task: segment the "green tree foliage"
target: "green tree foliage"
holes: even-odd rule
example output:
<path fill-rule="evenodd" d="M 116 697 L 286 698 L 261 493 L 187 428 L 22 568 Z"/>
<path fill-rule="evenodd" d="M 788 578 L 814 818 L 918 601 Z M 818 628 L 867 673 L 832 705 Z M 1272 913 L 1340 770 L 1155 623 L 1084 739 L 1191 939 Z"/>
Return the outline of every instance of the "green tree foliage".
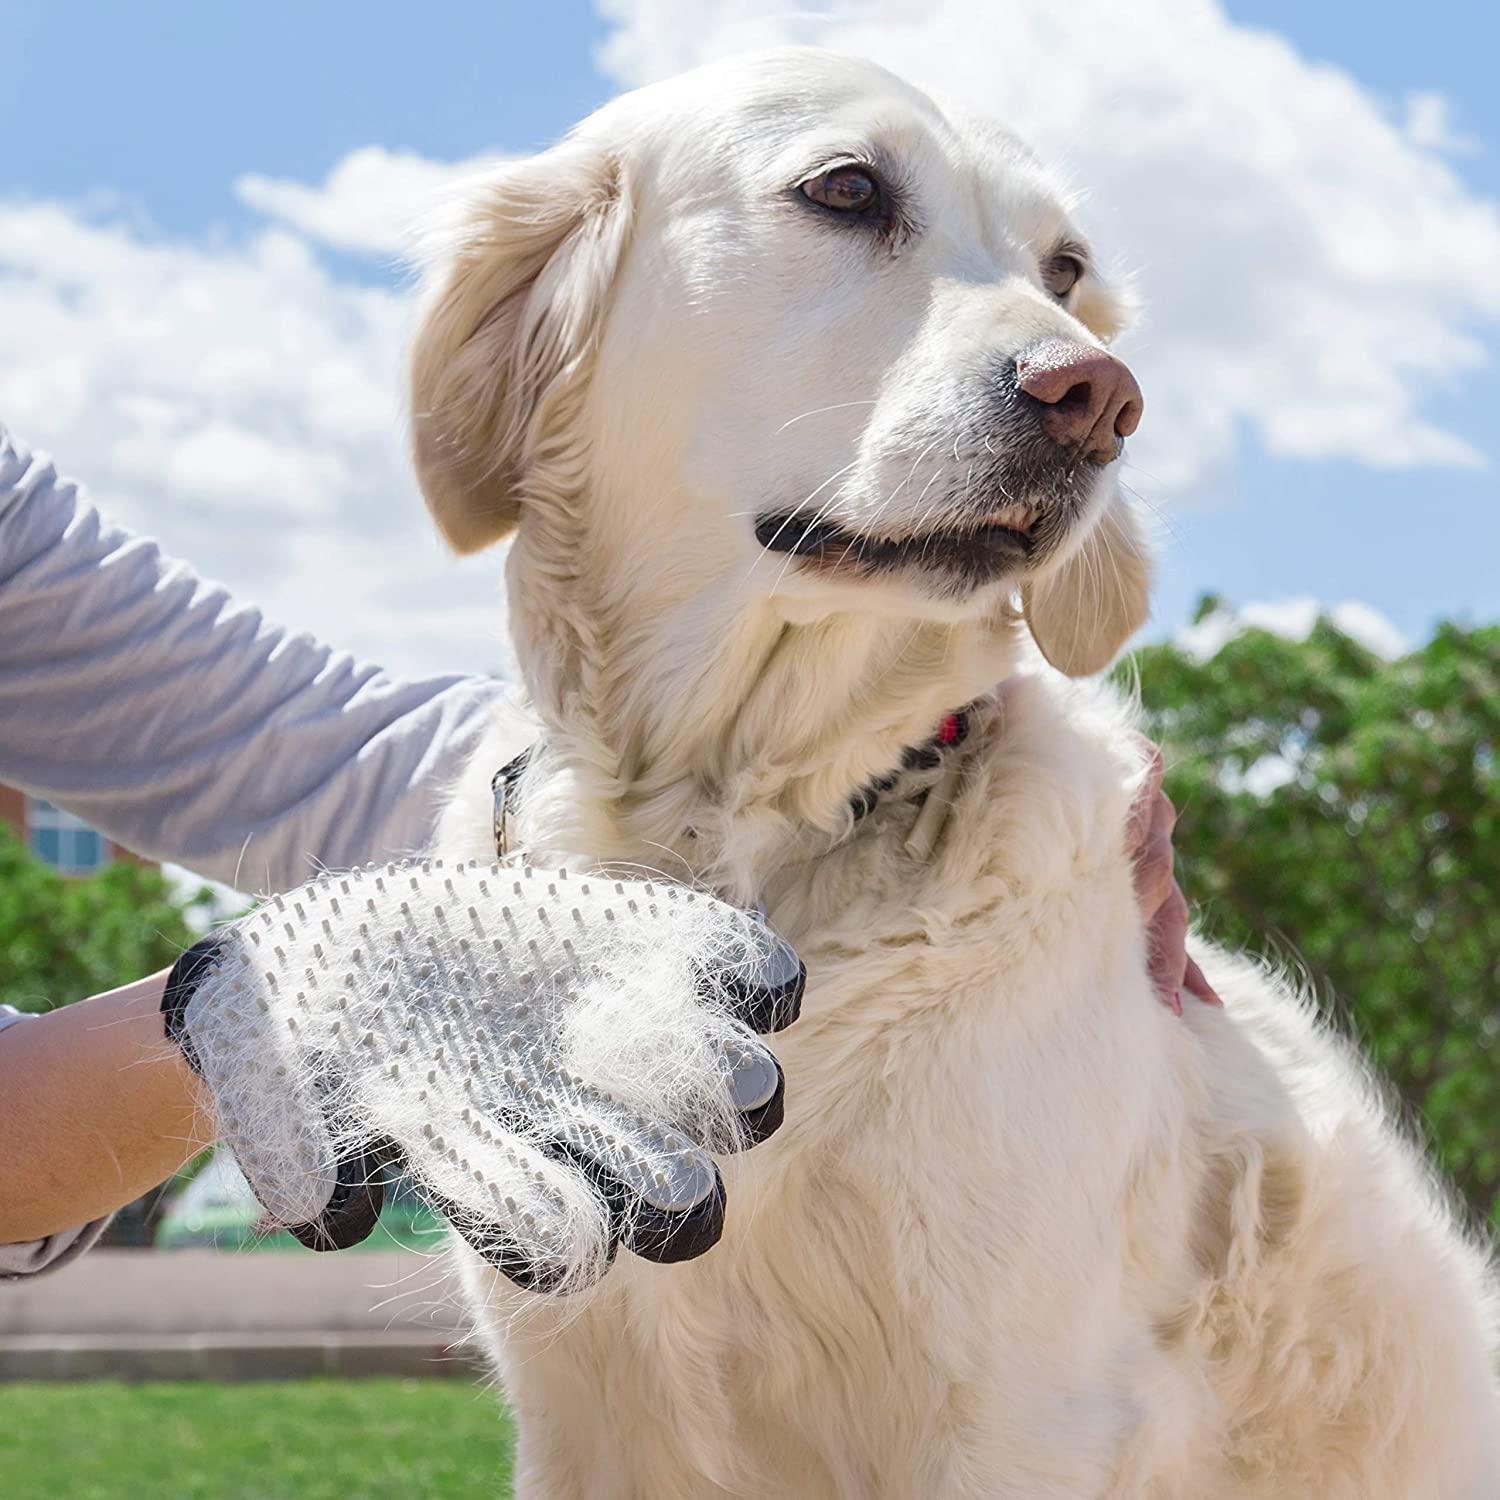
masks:
<path fill-rule="evenodd" d="M 197 936 L 187 917 L 193 907 L 211 908 L 212 897 L 207 891 L 185 902 L 158 869 L 117 860 L 87 879 L 66 878 L 33 856 L 19 837 L 5 825 L 0 825 L 0 999 L 21 1009 L 44 1010 L 135 980 L 170 963 Z"/>
<path fill-rule="evenodd" d="M 1324 617 L 1303 643 L 1247 629 L 1204 660 L 1170 644 L 1147 647 L 1134 660 L 1150 729 L 1166 749 L 1168 790 L 1179 808 L 1179 871 L 1205 931 L 1230 945 L 1266 954 L 1299 972 L 1334 1019 L 1354 1032 L 1389 1077 L 1479 1218 L 1500 1225 L 1500 821 L 1500 626 L 1470 629 L 1444 624 L 1428 645 L 1392 663 L 1371 653 Z M 1212 598 L 1200 606 L 1200 618 L 1220 608 Z"/>

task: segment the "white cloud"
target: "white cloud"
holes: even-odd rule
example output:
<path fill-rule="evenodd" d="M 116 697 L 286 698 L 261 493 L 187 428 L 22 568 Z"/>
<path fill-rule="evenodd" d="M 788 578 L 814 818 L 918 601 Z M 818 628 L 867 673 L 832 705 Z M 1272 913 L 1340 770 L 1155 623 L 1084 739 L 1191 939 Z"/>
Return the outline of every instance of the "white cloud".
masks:
<path fill-rule="evenodd" d="M 795 40 L 867 55 L 924 85 L 965 98 L 1007 121 L 1089 193 L 1083 216 L 1105 249 L 1137 272 L 1149 319 L 1128 347 L 1147 394 L 1147 420 L 1135 448 L 1135 486 L 1151 497 L 1211 490 L 1247 426 L 1278 456 L 1346 458 L 1374 466 L 1479 464 L 1475 445 L 1428 414 L 1428 403 L 1488 360 L 1481 332 L 1500 312 L 1500 213 L 1468 190 L 1441 154 L 1455 143 L 1440 96 L 1417 96 L 1403 127 L 1345 72 L 1305 60 L 1281 37 L 1234 24 L 1215 0 L 1162 0 L 1123 9 L 1111 0 L 1074 0 L 1062 6 L 971 0 L 822 0 L 790 12 L 776 0 L 601 0 L 617 28 L 602 57 L 623 81 L 642 82 L 745 48 Z"/>
<path fill-rule="evenodd" d="M 1412 642 L 1385 614 L 1367 603 L 1351 600 L 1334 606 L 1329 612 L 1334 623 L 1346 634 L 1376 655 L 1388 659 L 1396 659 L 1412 650 Z"/>
<path fill-rule="evenodd" d="M 1391 661 L 1412 649 L 1412 642 L 1384 613 L 1364 601 L 1349 600 L 1328 607 L 1308 595 L 1283 599 L 1251 602 L 1238 610 L 1216 608 L 1199 621 L 1181 628 L 1174 637 L 1175 644 L 1197 660 L 1206 660 L 1245 629 L 1260 629 L 1289 640 L 1305 641 L 1321 616 L 1326 615 L 1341 631 L 1376 655 Z"/>
<path fill-rule="evenodd" d="M 1239 622 L 1243 627 L 1260 629 L 1288 640 L 1304 641 L 1311 632 L 1321 611 L 1318 601 L 1308 596 L 1303 596 L 1274 601 L 1252 601 L 1239 611 Z"/>
<path fill-rule="evenodd" d="M 1475 155 L 1481 150 L 1480 143 L 1473 137 L 1458 130 L 1453 123 L 1449 101 L 1442 94 L 1430 91 L 1415 91 L 1407 95 L 1405 129 L 1409 139 L 1419 147 L 1460 155 Z"/>
<path fill-rule="evenodd" d="M 446 164 L 409 152 L 391 151 L 379 146 L 368 146 L 352 152 L 334 166 L 320 186 L 248 173 L 235 181 L 235 194 L 248 206 L 317 241 L 339 249 L 394 258 L 403 255 L 431 210 L 445 199 L 456 183 L 502 157 L 487 157 Z"/>
<path fill-rule="evenodd" d="M 215 233 L 199 240 L 163 239 L 119 212 L 109 216 L 54 202 L 6 201 L 0 249 L 0 419 L 22 439 L 53 453 L 63 471 L 86 481 L 101 506 L 277 618 L 401 671 L 483 670 L 507 664 L 497 557 L 457 562 L 447 557 L 430 529 L 404 451 L 400 363 L 410 317 L 410 293 L 339 275 L 320 258 L 307 236 L 385 251 L 390 209 L 419 179 L 429 187 L 471 168 L 433 163 L 414 173 L 411 159 L 361 153 L 357 172 L 336 168 L 326 184 L 279 204 L 281 218 L 305 217 L 305 234 L 273 225 L 236 244 Z M 370 199 L 365 218 L 344 216 L 353 180 Z"/>
<path fill-rule="evenodd" d="M 1174 644 L 1196 661 L 1205 661 L 1213 656 L 1238 633 L 1239 626 L 1235 614 L 1226 608 L 1209 612 L 1201 619 L 1180 627 L 1173 638 Z"/>

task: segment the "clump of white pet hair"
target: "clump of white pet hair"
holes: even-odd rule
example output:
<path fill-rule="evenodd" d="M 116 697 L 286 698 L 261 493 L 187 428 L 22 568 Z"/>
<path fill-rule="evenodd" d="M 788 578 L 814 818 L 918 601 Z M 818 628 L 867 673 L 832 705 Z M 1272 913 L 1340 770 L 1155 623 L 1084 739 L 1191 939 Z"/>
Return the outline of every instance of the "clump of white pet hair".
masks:
<path fill-rule="evenodd" d="M 741 1104 L 722 1081 L 765 1055 L 765 1050 L 735 1013 L 733 986 L 751 979 L 766 933 L 751 917 L 671 884 L 646 883 L 642 887 L 652 921 L 644 924 L 633 911 L 613 944 L 599 945 L 589 976 L 574 989 L 558 1016 L 563 1055 L 568 1066 L 628 1108 L 670 1122 L 693 1139 L 730 1152 L 743 1146 Z M 670 942 L 661 942 L 662 926 L 654 917 L 664 909 L 670 914 Z"/>
<path fill-rule="evenodd" d="M 267 1213 L 283 1224 L 311 1223 L 329 1201 L 340 1163 L 377 1149 L 400 1156 L 420 1184 L 471 1242 L 497 1242 L 553 1269 L 549 1284 L 563 1290 L 591 1283 L 607 1266 L 622 1216 L 642 1204 L 667 1214 L 687 1211 L 718 1188 L 708 1151 L 742 1144 L 735 1076 L 775 1064 L 734 1010 L 737 981 L 747 977 L 768 938 L 754 917 L 678 886 L 508 865 L 447 867 L 437 860 L 325 876 L 269 903 L 219 934 L 218 960 L 186 1005 L 185 1030 L 215 1101 L 220 1128 Z M 613 1213 L 598 1189 L 612 1187 Z"/>

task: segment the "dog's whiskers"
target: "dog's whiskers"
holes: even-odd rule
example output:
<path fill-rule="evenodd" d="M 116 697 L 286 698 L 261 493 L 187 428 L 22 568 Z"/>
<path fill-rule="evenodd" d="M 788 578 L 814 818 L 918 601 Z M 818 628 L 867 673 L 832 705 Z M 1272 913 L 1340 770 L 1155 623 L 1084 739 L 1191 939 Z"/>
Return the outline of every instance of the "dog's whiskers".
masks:
<path fill-rule="evenodd" d="M 858 406 L 872 406 L 877 403 L 873 398 L 837 403 L 807 411 L 789 419 L 776 429 L 774 435 L 779 435 L 793 425 L 804 420 L 833 411 L 846 409 Z"/>

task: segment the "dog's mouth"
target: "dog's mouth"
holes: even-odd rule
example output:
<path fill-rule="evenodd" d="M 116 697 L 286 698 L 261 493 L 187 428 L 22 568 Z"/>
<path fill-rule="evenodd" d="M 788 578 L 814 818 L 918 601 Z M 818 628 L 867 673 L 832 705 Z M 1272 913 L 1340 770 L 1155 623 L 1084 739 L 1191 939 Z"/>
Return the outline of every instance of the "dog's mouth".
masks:
<path fill-rule="evenodd" d="M 870 577 L 907 569 L 942 575 L 948 580 L 973 587 L 1024 569 L 1038 550 L 1042 526 L 1040 512 L 1034 507 L 1012 506 L 969 524 L 928 529 L 907 536 L 884 537 L 848 529 L 836 523 L 777 511 L 757 517 L 754 534 L 767 551 L 791 555 L 816 571 Z"/>

